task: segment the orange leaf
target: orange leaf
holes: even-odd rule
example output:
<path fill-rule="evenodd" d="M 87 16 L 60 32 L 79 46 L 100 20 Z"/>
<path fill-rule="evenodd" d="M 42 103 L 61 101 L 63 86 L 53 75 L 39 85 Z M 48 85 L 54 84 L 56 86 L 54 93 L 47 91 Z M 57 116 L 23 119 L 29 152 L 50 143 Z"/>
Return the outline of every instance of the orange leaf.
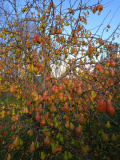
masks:
<path fill-rule="evenodd" d="M 61 152 L 62 150 L 62 146 L 60 144 L 57 148 L 57 151 Z"/>

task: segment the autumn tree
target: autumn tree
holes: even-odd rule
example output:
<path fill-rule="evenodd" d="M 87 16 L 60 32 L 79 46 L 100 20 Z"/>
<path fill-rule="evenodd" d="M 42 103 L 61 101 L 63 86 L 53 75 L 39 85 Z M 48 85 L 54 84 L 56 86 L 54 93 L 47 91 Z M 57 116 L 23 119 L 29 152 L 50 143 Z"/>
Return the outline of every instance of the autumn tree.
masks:
<path fill-rule="evenodd" d="M 120 107 L 118 104 L 119 98 L 118 89 L 120 82 L 120 77 L 118 72 L 114 72 L 114 68 L 120 66 L 119 61 L 112 57 L 114 55 L 114 51 L 118 49 L 119 45 L 109 38 L 105 41 L 102 36 L 92 33 L 92 31 L 87 29 L 87 20 L 89 15 L 98 14 L 98 19 L 104 7 L 99 1 L 91 5 L 76 1 L 72 2 L 68 1 L 38 0 L 21 1 L 11 0 L 1 0 L 2 5 L 1 10 L 5 16 L 4 23 L 1 27 L 0 38 L 1 36 L 0 61 L 0 92 L 4 93 L 5 99 L 7 93 L 11 93 L 7 100 L 1 99 L 0 110 L 0 132 L 1 136 L 0 141 L 0 148 L 1 158 L 9 160 L 18 158 L 41 159 L 88 159 L 93 155 L 98 157 L 103 155 L 99 151 L 103 141 L 106 143 L 111 139 L 115 144 L 120 138 L 118 135 L 120 127 L 119 120 L 119 111 Z M 52 66 L 60 67 L 63 65 L 67 66 L 63 73 L 59 74 L 59 77 L 55 77 L 52 73 Z M 41 80 L 36 84 L 33 79 L 41 74 Z M 112 35 L 115 37 L 120 26 L 117 26 Z M 115 133 L 110 131 L 111 125 L 116 126 Z M 116 156 L 120 155 L 116 146 Z M 106 59 L 100 59 L 105 53 Z M 106 26 L 107 31 L 111 26 Z M 5 6 L 9 6 L 8 11 Z M 116 100 L 114 95 L 118 95 Z M 8 99 L 12 97 L 12 102 Z M 93 147 L 96 143 L 97 148 Z"/>

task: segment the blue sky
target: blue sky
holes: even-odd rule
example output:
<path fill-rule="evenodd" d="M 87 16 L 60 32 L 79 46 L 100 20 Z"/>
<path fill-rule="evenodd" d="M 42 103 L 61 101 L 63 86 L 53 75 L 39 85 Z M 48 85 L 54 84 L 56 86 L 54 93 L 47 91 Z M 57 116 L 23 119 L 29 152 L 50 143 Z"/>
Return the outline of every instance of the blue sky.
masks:
<path fill-rule="evenodd" d="M 103 32 L 103 39 L 107 39 L 112 33 L 120 23 L 120 2 L 119 0 L 82 0 L 82 5 L 85 5 L 90 6 L 94 5 L 98 3 L 98 1 L 103 5 L 103 10 L 99 16 L 97 11 L 94 15 L 89 9 L 90 13 L 88 19 L 87 17 L 88 23 L 85 28 L 91 30 L 92 33 L 96 33 L 97 30 L 98 30 L 97 35 L 101 35 L 102 33 Z M 70 8 L 70 2 L 73 6 L 74 0 L 65 0 L 63 4 L 63 7 L 66 8 Z M 112 27 L 110 28 L 107 33 L 105 28 L 106 28 L 108 24 Z M 72 9 L 76 8 L 81 0 L 78 0 L 74 8 Z M 54 4 L 55 3 L 57 7 L 57 4 L 61 1 L 57 0 L 59 1 L 54 0 Z M 116 38 L 114 42 L 119 42 L 119 38 Z M 120 33 L 120 30 L 119 32 L 116 33 Z M 103 21 L 103 25 L 102 23 Z M 99 28 L 99 31 L 98 29 Z M 104 30 L 104 33 L 103 31 Z"/>
<path fill-rule="evenodd" d="M 120 1 L 118 0 L 111 0 L 113 1 L 107 0 L 103 0 L 101 4 L 102 4 L 104 8 L 100 15 L 99 16 L 96 14 L 91 13 L 89 18 L 88 19 L 88 28 L 93 29 L 91 28 L 97 27 L 93 32 L 94 32 L 99 28 L 96 26 L 98 26 L 102 25 L 101 26 L 97 34 L 100 35 L 103 31 L 104 28 L 105 30 L 103 35 L 104 39 L 107 39 L 120 23 Z M 111 28 L 110 28 L 107 33 L 105 27 L 109 24 L 110 24 Z M 119 41 L 116 37 L 115 41 Z M 103 22 L 103 25 L 100 24 Z M 120 32 L 120 31 L 118 32 L 119 34 Z M 93 0 L 95 1 L 97 0 Z"/>

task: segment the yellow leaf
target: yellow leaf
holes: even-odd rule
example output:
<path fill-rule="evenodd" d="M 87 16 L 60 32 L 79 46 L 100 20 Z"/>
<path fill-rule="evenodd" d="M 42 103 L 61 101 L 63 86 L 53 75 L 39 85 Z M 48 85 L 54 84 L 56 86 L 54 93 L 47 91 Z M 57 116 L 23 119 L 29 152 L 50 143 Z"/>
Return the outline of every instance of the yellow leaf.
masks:
<path fill-rule="evenodd" d="M 23 71 L 22 70 L 21 75 L 24 75 L 25 73 L 25 71 Z"/>
<path fill-rule="evenodd" d="M 91 91 L 91 95 L 93 99 L 94 98 L 96 97 L 96 93 L 93 91 Z"/>
<path fill-rule="evenodd" d="M 10 113 L 10 111 L 7 111 L 8 116 Z"/>
<path fill-rule="evenodd" d="M 74 22 L 74 19 L 72 19 L 71 22 Z"/>
<path fill-rule="evenodd" d="M 5 108 L 5 106 L 3 106 L 2 109 L 3 111 Z"/>
<path fill-rule="evenodd" d="M 112 97 L 113 96 L 109 95 L 109 99 L 112 99 Z"/>

